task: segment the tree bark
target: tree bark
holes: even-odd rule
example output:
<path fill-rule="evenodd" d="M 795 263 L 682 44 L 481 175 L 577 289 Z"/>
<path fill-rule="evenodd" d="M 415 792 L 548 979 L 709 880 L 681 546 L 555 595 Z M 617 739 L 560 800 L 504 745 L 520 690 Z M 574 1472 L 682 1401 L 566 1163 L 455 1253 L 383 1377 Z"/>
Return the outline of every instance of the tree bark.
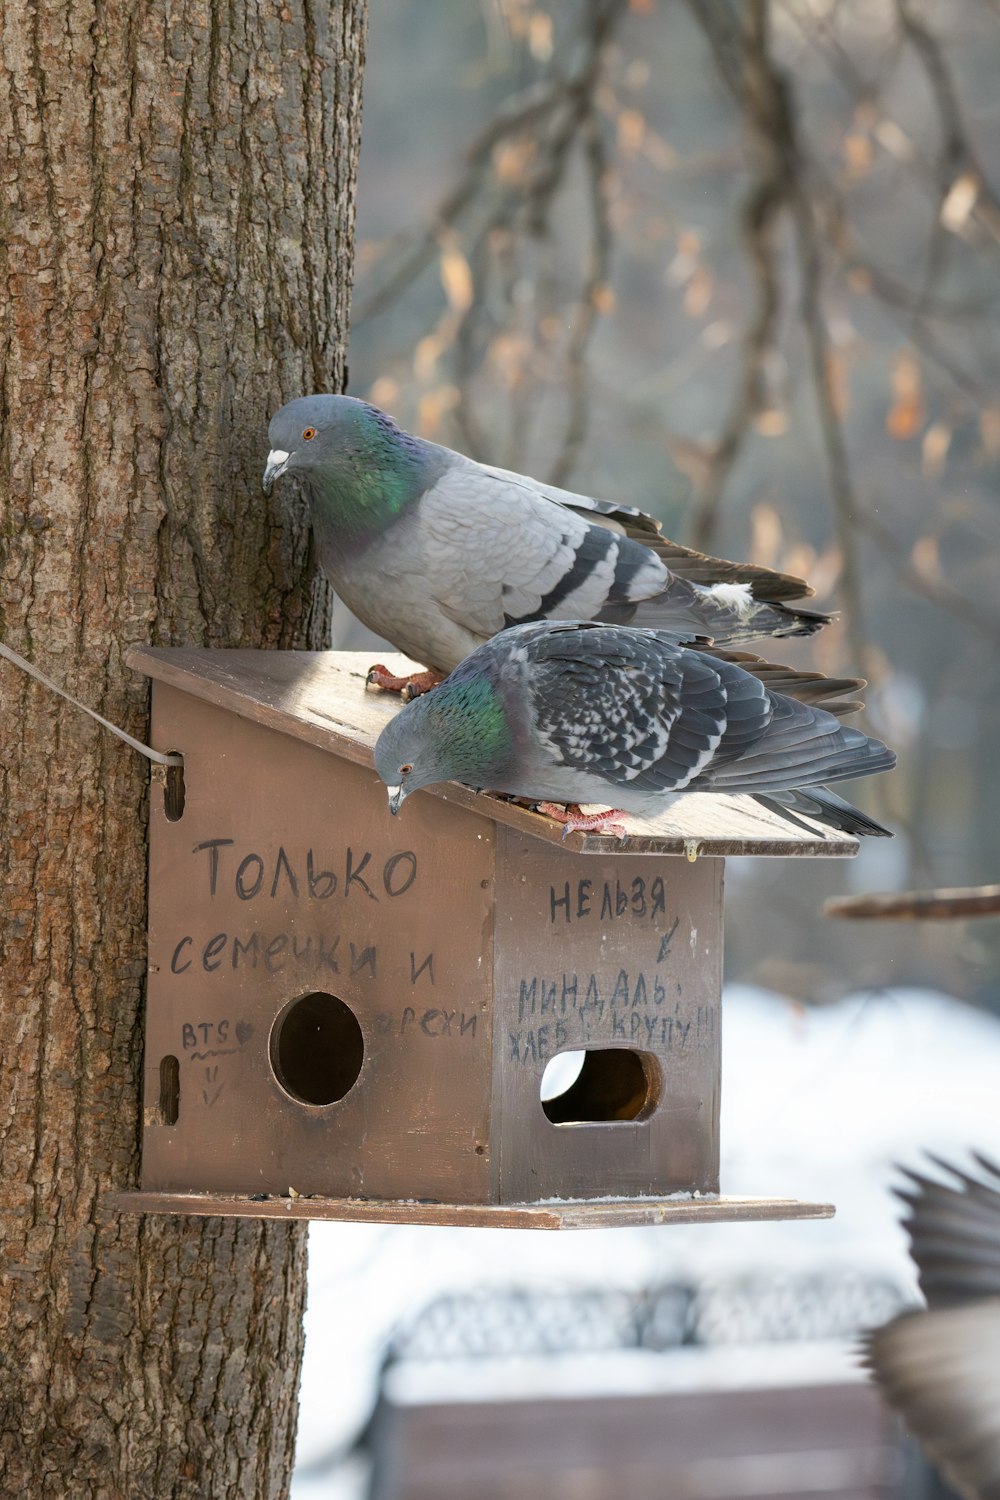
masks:
<path fill-rule="evenodd" d="M 126 649 L 143 641 L 277 647 L 323 644 L 330 598 L 316 575 L 303 518 L 260 492 L 268 413 L 292 395 L 342 384 L 351 267 L 365 0 L 7 0 L 0 52 L 0 591 L 0 635 L 133 734 L 145 733 L 148 685 L 123 667 Z M 305 1227 L 237 1221 L 117 1218 L 101 1206 L 104 1190 L 137 1185 L 145 932 L 147 763 L 80 715 L 0 662 L 0 1494 L 67 1499 L 278 1497 L 286 1493 L 294 1441 L 305 1274 Z"/>

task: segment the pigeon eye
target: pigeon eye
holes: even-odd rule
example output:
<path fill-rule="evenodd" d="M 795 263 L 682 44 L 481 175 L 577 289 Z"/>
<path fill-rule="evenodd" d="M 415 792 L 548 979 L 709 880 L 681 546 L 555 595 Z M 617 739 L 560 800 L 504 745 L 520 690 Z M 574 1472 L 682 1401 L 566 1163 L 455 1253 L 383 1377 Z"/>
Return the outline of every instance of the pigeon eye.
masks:
<path fill-rule="evenodd" d="M 313 427 L 306 427 L 301 434 L 304 441 L 311 441 L 316 435 L 316 429 Z"/>
<path fill-rule="evenodd" d="M 413 765 L 411 763 L 407 763 L 400 766 L 399 770 L 401 775 L 407 775 L 411 773 L 413 769 Z"/>

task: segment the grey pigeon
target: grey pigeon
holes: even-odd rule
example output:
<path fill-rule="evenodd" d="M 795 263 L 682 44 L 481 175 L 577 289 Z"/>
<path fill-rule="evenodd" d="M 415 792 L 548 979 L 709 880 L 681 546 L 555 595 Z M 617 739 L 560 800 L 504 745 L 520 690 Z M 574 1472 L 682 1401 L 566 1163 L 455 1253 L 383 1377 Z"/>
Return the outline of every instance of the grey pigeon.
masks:
<path fill-rule="evenodd" d="M 443 675 L 490 636 L 512 624 L 549 619 L 598 620 L 666 629 L 681 639 L 730 643 L 765 636 L 810 634 L 830 618 L 786 603 L 813 592 L 802 580 L 763 568 L 733 564 L 679 547 L 662 536 L 658 523 L 638 510 L 570 493 L 519 474 L 488 466 L 403 431 L 380 409 L 344 395 L 314 395 L 294 400 L 276 412 L 269 425 L 270 452 L 262 481 L 266 492 L 283 473 L 296 476 L 309 498 L 321 566 L 341 598 L 365 624 L 413 658 Z"/>
<path fill-rule="evenodd" d="M 534 623 L 506 629 L 474 652 L 435 691 L 407 705 L 382 731 L 375 749 L 376 770 L 388 786 L 394 813 L 410 791 L 450 779 L 475 788 L 518 795 L 543 805 L 596 803 L 644 815 L 656 814 L 684 792 L 747 793 L 793 817 L 800 813 L 850 832 L 884 834 L 888 831 L 825 789 L 823 783 L 890 769 L 896 758 L 884 745 L 841 723 L 823 708 L 772 691 L 752 672 L 721 657 L 681 646 L 660 632 L 615 625 Z"/>
<path fill-rule="evenodd" d="M 982 1179 L 936 1162 L 958 1180 L 957 1186 L 907 1172 L 914 1187 L 898 1193 L 910 1210 L 906 1225 L 928 1309 L 904 1313 L 865 1339 L 865 1357 L 881 1388 L 953 1488 L 966 1500 L 1000 1500 L 1000 1167 L 978 1156 Z"/>

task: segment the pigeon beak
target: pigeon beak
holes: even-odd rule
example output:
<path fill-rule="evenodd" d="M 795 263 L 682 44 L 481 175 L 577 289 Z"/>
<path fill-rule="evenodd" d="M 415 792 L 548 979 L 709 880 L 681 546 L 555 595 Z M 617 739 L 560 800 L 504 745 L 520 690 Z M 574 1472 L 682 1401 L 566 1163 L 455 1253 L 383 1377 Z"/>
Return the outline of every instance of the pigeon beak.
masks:
<path fill-rule="evenodd" d="M 265 494 L 270 494 L 274 483 L 287 469 L 291 455 L 282 449 L 270 450 L 262 481 L 263 490 Z"/>
<path fill-rule="evenodd" d="M 397 815 L 403 802 L 408 794 L 407 789 L 399 785 L 395 786 L 387 786 L 389 807 L 390 811 L 393 816 Z"/>

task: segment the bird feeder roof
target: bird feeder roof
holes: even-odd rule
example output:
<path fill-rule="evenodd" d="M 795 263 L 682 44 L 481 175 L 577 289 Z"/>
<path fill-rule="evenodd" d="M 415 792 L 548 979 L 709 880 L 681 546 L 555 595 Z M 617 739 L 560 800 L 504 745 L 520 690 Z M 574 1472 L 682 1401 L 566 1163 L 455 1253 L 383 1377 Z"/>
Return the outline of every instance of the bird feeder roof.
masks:
<path fill-rule="evenodd" d="M 373 767 L 373 747 L 384 725 L 401 707 L 396 696 L 364 690 L 373 652 L 226 650 L 186 648 L 140 648 L 129 652 L 128 664 L 137 671 L 236 715 L 364 766 Z M 745 795 L 690 794 L 652 818 L 622 817 L 629 843 L 599 832 L 574 832 L 563 838 L 563 827 L 550 818 L 488 794 L 478 794 L 453 782 L 426 789 L 426 793 L 573 852 L 708 856 L 751 855 L 829 857 L 854 857 L 859 847 L 857 839 L 802 817 L 801 828 Z M 392 672 L 403 673 L 419 669 L 398 654 L 381 658 Z"/>

